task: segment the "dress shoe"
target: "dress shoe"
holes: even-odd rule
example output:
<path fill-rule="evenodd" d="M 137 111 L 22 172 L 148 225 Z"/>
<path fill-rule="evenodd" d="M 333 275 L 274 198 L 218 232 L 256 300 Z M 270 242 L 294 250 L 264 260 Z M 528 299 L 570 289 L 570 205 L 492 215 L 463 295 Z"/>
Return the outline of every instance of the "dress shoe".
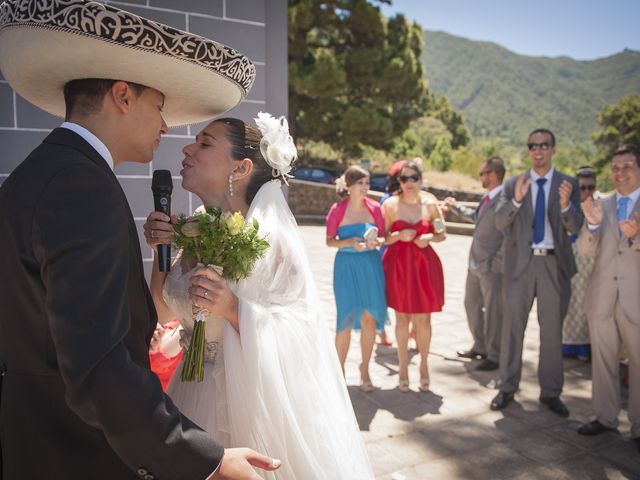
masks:
<path fill-rule="evenodd" d="M 485 359 L 479 363 L 476 367 L 476 370 L 481 371 L 491 371 L 495 370 L 499 368 L 499 364 L 489 359 Z"/>
<path fill-rule="evenodd" d="M 475 359 L 485 359 L 486 355 L 480 353 L 472 350 L 459 350 L 456 352 L 458 357 L 462 358 Z"/>
<path fill-rule="evenodd" d="M 581 425 L 578 429 L 578 434 L 586 436 L 592 436 L 597 435 L 606 431 L 616 431 L 616 429 L 611 428 L 604 425 L 597 420 L 595 420 L 588 423 Z"/>
<path fill-rule="evenodd" d="M 501 391 L 494 397 L 491 403 L 490 408 L 492 410 L 501 410 L 505 408 L 514 398 L 514 394 Z"/>
<path fill-rule="evenodd" d="M 560 416 L 565 418 L 569 416 L 569 411 L 562 401 L 561 401 L 559 397 L 540 397 L 539 402 L 549 407 L 552 412 Z"/>
<path fill-rule="evenodd" d="M 636 444 L 636 445 L 639 452 L 640 454 L 640 437 L 638 437 L 631 440 Z"/>

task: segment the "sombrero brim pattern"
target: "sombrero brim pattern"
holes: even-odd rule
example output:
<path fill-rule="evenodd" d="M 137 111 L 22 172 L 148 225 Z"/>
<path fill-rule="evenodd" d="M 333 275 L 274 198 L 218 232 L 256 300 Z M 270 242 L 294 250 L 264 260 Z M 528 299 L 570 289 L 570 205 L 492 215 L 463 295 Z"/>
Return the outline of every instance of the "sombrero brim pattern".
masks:
<path fill-rule="evenodd" d="M 237 51 L 214 41 L 158 23 L 108 5 L 80 0 L 8 0 L 0 5 L 0 68 L 5 78 L 18 93 L 33 104 L 56 116 L 64 117 L 63 87 L 70 79 L 99 78 L 131 81 L 157 89 L 165 95 L 163 114 L 168 125 L 175 126 L 205 121 L 234 107 L 246 97 L 255 79 L 255 68 L 249 59 Z"/>

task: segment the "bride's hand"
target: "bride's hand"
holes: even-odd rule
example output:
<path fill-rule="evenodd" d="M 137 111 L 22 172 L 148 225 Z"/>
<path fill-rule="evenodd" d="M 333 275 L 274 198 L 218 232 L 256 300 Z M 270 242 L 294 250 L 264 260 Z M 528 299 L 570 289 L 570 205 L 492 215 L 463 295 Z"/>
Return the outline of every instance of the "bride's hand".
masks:
<path fill-rule="evenodd" d="M 172 218 L 161 212 L 152 211 L 143 226 L 144 235 L 147 243 L 152 248 L 161 244 L 171 244 L 173 237 L 173 228 L 172 224 L 176 222 L 176 217 L 174 215 Z"/>
<path fill-rule="evenodd" d="M 191 277 L 190 298 L 193 303 L 198 306 L 204 308 L 211 313 L 224 316 L 237 330 L 237 326 L 238 298 L 230 289 L 226 280 L 211 267 L 199 267 L 194 269 Z"/>

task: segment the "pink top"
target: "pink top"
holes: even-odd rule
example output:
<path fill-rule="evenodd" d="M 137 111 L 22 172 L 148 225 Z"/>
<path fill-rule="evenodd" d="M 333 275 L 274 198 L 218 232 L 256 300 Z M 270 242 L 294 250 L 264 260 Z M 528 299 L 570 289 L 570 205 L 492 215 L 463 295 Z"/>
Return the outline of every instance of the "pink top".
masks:
<path fill-rule="evenodd" d="M 333 238 L 337 236 L 340 223 L 344 217 L 347 209 L 349 199 L 347 198 L 333 204 L 326 217 L 326 227 L 327 237 Z M 365 205 L 373 218 L 379 233 L 377 234 L 380 236 L 384 236 L 384 221 L 381 209 L 380 204 L 367 197 L 364 198 Z"/>

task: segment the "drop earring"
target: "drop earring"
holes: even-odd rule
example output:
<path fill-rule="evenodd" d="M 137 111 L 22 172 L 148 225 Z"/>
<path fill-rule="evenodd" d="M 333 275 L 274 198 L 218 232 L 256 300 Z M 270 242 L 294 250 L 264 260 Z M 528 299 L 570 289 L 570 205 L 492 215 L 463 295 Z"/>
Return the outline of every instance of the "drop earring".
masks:
<path fill-rule="evenodd" d="M 233 176 L 231 175 L 229 175 L 228 179 L 229 191 L 229 195 L 232 196 L 233 196 Z"/>

